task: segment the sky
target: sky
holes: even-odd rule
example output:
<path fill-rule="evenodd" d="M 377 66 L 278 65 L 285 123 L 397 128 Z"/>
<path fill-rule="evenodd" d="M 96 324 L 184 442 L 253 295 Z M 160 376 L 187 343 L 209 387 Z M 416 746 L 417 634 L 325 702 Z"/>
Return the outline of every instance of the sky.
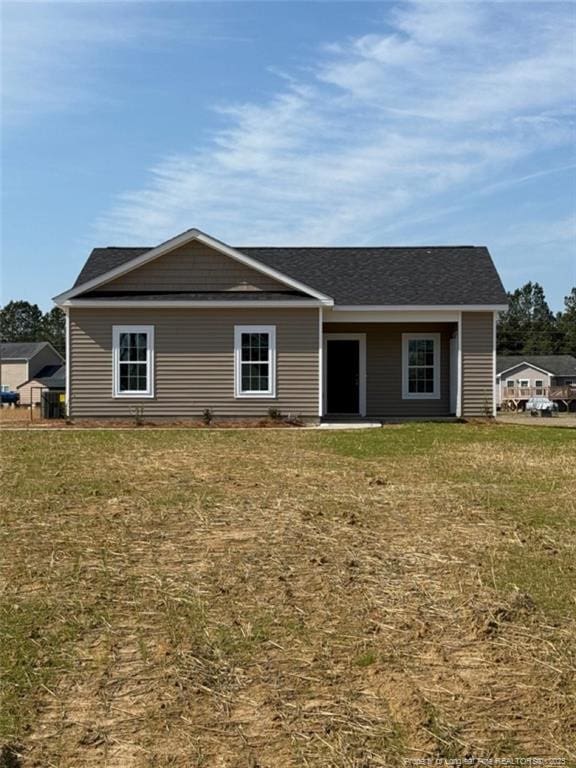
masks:
<path fill-rule="evenodd" d="M 2 19 L 2 224 L 1 300 L 27 299 L 49 310 L 52 297 L 71 286 L 92 247 L 110 245 L 151 246 L 194 226 L 232 245 L 413 245 L 472 244 L 488 246 L 508 291 L 530 280 L 542 283 L 552 309 L 559 310 L 576 277 L 576 147 L 574 121 L 576 93 L 576 3 L 514 1 L 326 2 L 276 0 L 215 2 L 117 0 L 113 2 L 1 2 Z"/>

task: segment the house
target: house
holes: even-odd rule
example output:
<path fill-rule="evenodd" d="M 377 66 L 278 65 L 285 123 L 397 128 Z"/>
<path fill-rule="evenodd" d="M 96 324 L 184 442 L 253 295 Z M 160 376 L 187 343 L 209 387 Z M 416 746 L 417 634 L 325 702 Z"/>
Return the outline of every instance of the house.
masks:
<path fill-rule="evenodd" d="M 497 406 L 505 406 L 517 410 L 529 399 L 535 396 L 545 396 L 552 400 L 562 402 L 568 410 L 576 400 L 576 358 L 570 355 L 523 356 L 506 355 L 497 357 L 497 374 L 496 378 Z"/>
<path fill-rule="evenodd" d="M 64 362 L 62 355 L 48 342 L 20 342 L 8 343 L 2 342 L 0 346 L 0 383 L 2 391 L 17 391 L 18 387 L 38 375 L 41 370 L 47 366 L 62 366 Z"/>
<path fill-rule="evenodd" d="M 232 247 L 194 228 L 154 247 L 94 248 L 72 288 L 54 298 L 67 314 L 68 408 L 71 417 L 128 417 L 137 407 L 148 418 L 198 417 L 208 407 L 216 417 L 261 417 L 272 409 L 310 421 L 334 417 L 474 417 L 495 414 L 495 336 L 497 312 L 506 308 L 506 294 L 486 247 Z"/>
<path fill-rule="evenodd" d="M 20 405 L 39 405 L 42 400 L 42 395 L 47 392 L 60 393 L 65 394 L 66 368 L 63 363 L 45 366 L 39 371 L 29 380 L 19 385 L 17 389 L 20 395 Z"/>

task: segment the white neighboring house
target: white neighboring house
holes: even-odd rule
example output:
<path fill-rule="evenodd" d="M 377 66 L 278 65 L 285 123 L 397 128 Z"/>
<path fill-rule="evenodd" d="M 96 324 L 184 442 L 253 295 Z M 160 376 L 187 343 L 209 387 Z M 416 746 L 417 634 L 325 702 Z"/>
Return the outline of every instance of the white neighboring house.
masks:
<path fill-rule="evenodd" d="M 497 357 L 496 398 L 498 408 L 507 404 L 516 409 L 530 398 L 544 396 L 552 400 L 564 403 L 567 409 L 572 409 L 576 400 L 576 357 L 569 355 L 526 356 L 514 356 L 510 355 Z"/>

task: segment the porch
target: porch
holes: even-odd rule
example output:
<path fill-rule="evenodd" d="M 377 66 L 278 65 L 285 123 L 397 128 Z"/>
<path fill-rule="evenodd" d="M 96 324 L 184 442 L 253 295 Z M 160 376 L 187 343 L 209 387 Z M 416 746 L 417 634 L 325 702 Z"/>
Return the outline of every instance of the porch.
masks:
<path fill-rule="evenodd" d="M 459 361 L 459 325 L 458 321 L 438 322 L 434 317 L 425 322 L 358 322 L 344 322 L 340 318 L 322 324 L 322 351 L 323 365 L 322 388 L 322 421 L 328 424 L 372 422 L 378 424 L 411 418 L 449 420 L 457 418 L 459 409 L 459 388 L 461 379 Z"/>

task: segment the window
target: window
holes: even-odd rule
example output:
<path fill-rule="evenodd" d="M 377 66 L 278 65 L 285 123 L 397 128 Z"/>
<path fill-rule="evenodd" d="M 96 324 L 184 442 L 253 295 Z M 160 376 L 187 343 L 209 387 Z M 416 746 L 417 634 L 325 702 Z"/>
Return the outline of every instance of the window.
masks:
<path fill-rule="evenodd" d="M 275 397 L 275 326 L 235 326 L 235 397 Z"/>
<path fill-rule="evenodd" d="M 518 385 L 520 389 L 528 389 L 530 385 L 530 383 L 528 379 L 519 379 L 518 381 Z"/>
<path fill-rule="evenodd" d="M 149 398 L 154 396 L 153 379 L 154 345 L 154 326 L 113 326 L 113 397 Z"/>
<path fill-rule="evenodd" d="M 403 334 L 402 341 L 403 372 L 402 381 L 402 393 L 403 399 L 440 399 L 440 334 L 412 334 Z"/>
<path fill-rule="evenodd" d="M 543 394 L 543 390 L 544 384 L 543 380 L 535 380 L 534 383 L 537 395 L 541 395 Z"/>
<path fill-rule="evenodd" d="M 513 380 L 507 380 L 506 385 L 507 388 L 510 389 L 514 389 L 515 385 L 515 381 Z"/>
<path fill-rule="evenodd" d="M 10 390 L 10 389 L 9 385 L 3 384 L 0 387 L 0 391 L 5 392 L 9 392 Z"/>

